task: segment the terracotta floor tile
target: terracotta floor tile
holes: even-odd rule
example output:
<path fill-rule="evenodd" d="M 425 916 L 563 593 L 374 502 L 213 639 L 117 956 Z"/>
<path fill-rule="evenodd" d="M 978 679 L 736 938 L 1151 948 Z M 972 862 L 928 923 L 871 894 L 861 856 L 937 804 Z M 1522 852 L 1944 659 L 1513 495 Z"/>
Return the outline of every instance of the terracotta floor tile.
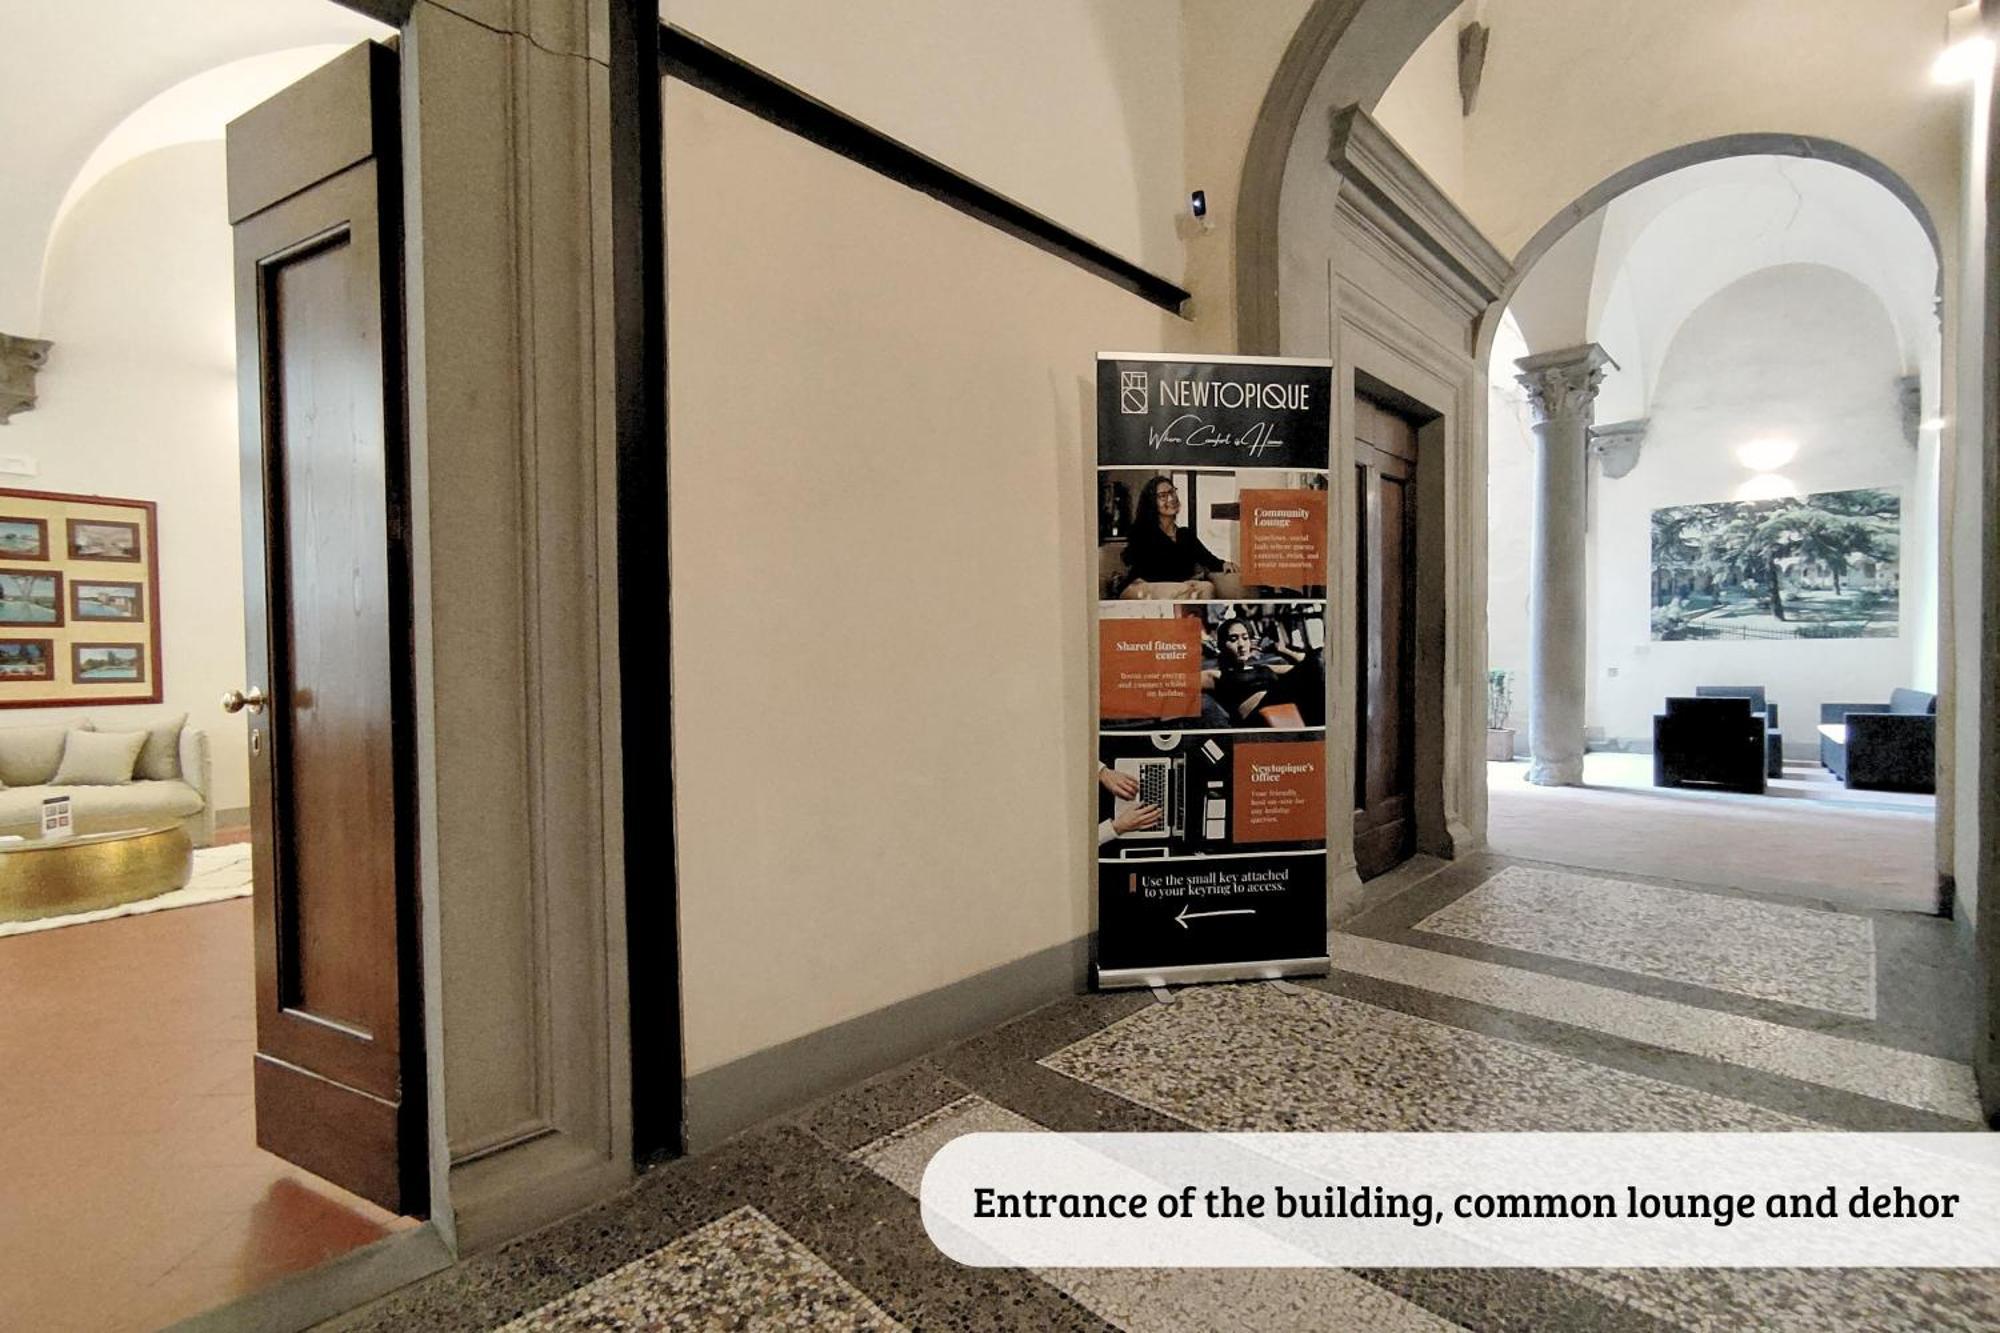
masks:
<path fill-rule="evenodd" d="M 0 1125 L 0 1313 L 0 1330 L 149 1329 L 198 1313 L 381 1237 L 406 1223 L 256 1148 L 252 1077 L 255 1034 L 250 903 L 231 901 L 0 939 Z"/>
<path fill-rule="evenodd" d="M 144 1287 L 96 1280 L 66 1283 L 64 1289 L 25 1293 L 10 1291 L 5 1306 L 0 1309 L 0 1329 L 10 1333 L 104 1333 L 109 1330 L 158 1328 L 158 1324 L 133 1324 L 127 1312 Z"/>

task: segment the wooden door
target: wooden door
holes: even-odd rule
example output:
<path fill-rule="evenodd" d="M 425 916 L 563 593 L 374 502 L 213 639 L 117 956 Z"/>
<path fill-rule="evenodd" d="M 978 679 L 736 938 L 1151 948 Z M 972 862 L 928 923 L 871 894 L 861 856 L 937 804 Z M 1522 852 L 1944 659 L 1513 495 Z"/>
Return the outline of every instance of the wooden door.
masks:
<path fill-rule="evenodd" d="M 1359 876 L 1367 880 L 1407 859 L 1414 847 L 1414 717 L 1416 498 L 1416 430 L 1408 419 L 1366 397 L 1356 397 L 1356 624 L 1358 628 L 1354 840 Z"/>
<path fill-rule="evenodd" d="M 258 1049 L 255 1084 L 257 1140 L 261 1147 L 400 1213 L 426 1207 L 421 1048 L 416 987 L 408 570 L 397 164 L 396 57 L 388 48 L 364 43 L 229 125 L 228 182 L 235 244 L 247 624 L 247 680 L 224 704 L 249 711 Z"/>

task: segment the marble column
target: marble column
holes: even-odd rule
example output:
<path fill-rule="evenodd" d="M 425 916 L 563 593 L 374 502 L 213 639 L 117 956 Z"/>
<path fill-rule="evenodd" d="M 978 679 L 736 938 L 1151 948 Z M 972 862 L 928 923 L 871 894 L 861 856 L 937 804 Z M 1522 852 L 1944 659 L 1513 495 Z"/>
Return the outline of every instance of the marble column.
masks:
<path fill-rule="evenodd" d="M 1542 785 L 1576 785 L 1582 783 L 1587 686 L 1585 537 L 1587 463 L 1594 401 L 1609 357 L 1600 346 L 1588 345 L 1533 355 L 1516 361 L 1533 421 L 1536 455 L 1529 580 L 1529 707 L 1530 782 Z"/>

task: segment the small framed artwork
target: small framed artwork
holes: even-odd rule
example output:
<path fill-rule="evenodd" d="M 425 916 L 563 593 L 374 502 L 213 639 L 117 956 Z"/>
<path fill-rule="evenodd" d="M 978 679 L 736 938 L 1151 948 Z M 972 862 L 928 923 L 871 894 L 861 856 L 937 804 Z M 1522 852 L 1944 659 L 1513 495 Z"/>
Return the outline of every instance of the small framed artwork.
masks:
<path fill-rule="evenodd" d="M 0 515 L 0 559 L 10 560 L 43 561 L 49 558 L 47 519 L 8 515 Z"/>
<path fill-rule="evenodd" d="M 65 621 L 63 603 L 63 574 L 53 571 L 0 569 L 0 626 L 32 626 L 61 627 Z"/>
<path fill-rule="evenodd" d="M 96 519 L 67 519 L 69 559 L 132 563 L 136 563 L 143 559 L 140 526 L 136 523 Z"/>
<path fill-rule="evenodd" d="M 0 638 L 0 681 L 15 682 L 53 681 L 54 649 L 52 639 L 12 638 Z"/>
<path fill-rule="evenodd" d="M 137 623 L 145 619 L 145 586 L 137 582 L 88 580 L 73 577 L 70 582 L 70 614 L 74 621 Z"/>
<path fill-rule="evenodd" d="M 145 680 L 145 646 L 138 644 L 72 643 L 72 680 L 78 684 L 121 683 L 136 683 Z"/>

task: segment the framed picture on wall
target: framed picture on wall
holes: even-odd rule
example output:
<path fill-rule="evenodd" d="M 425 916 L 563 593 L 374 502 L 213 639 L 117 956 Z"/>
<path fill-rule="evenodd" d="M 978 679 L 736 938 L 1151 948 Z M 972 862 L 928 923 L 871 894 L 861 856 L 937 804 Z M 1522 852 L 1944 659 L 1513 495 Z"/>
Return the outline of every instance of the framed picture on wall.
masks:
<path fill-rule="evenodd" d="M 54 679 L 54 652 L 52 639 L 0 638 L 0 681 L 50 681 Z"/>
<path fill-rule="evenodd" d="M 136 563 L 141 560 L 142 538 L 139 525 L 135 523 L 87 519 L 70 519 L 67 524 L 69 559 L 78 560 Z"/>
<path fill-rule="evenodd" d="M 157 505 L 149 500 L 0 488 L 0 709 L 158 703 L 164 698 Z"/>
<path fill-rule="evenodd" d="M 126 683 L 139 682 L 145 680 L 145 663 L 144 646 L 139 644 L 99 643 L 72 643 L 72 677 L 77 683 Z"/>
<path fill-rule="evenodd" d="M 49 558 L 48 525 L 45 519 L 0 514 L 0 560 L 45 561 Z"/>
<path fill-rule="evenodd" d="M 137 582 L 90 580 L 78 578 L 70 581 L 70 616 L 77 621 L 124 623 L 139 623 L 145 619 L 145 586 Z"/>
<path fill-rule="evenodd" d="M 59 571 L 0 569 L 0 625 L 58 627 L 64 624 L 63 595 L 63 576 Z"/>

